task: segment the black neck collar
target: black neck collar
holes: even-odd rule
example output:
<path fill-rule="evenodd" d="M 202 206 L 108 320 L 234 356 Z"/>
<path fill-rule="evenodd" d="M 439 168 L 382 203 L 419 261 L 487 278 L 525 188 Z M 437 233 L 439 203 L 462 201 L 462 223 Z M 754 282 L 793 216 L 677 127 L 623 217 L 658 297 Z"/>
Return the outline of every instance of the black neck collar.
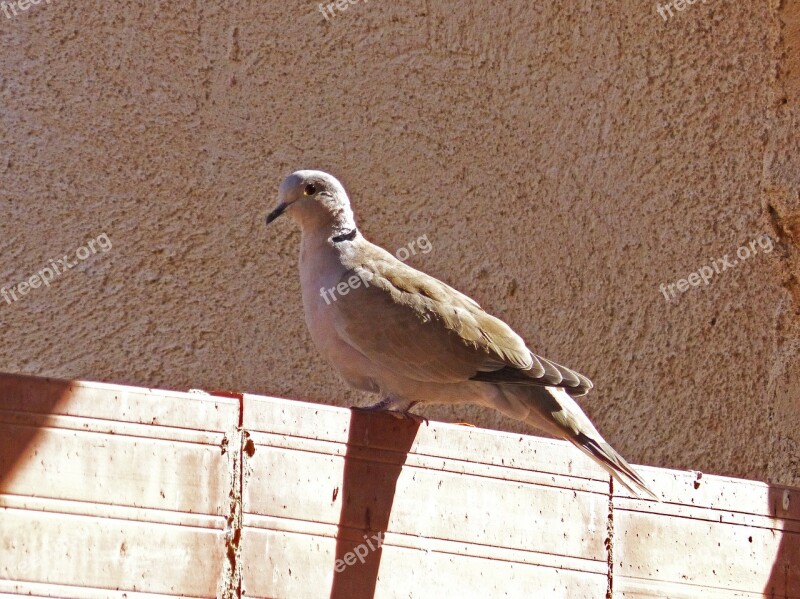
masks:
<path fill-rule="evenodd" d="M 357 228 L 353 228 L 352 230 L 333 237 L 330 239 L 335 243 L 339 243 L 345 241 L 351 241 L 355 238 L 357 233 L 358 233 Z"/>

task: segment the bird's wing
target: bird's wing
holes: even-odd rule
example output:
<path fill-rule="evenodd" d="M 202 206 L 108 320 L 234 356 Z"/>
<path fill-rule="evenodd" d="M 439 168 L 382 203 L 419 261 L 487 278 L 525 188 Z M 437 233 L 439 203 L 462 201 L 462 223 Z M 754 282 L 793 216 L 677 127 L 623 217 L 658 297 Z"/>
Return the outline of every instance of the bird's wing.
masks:
<path fill-rule="evenodd" d="M 345 282 L 355 275 L 364 283 L 357 287 L 350 285 L 348 293 L 339 297 L 329 307 L 337 334 L 378 366 L 408 378 L 425 382 L 454 383 L 471 379 L 510 384 L 553 385 L 576 388 L 592 384 L 586 378 L 540 357 L 530 351 L 522 340 L 507 324 L 485 312 L 475 301 L 433 277 L 412 268 L 377 246 L 361 239 L 346 265 L 350 270 L 340 279 Z"/>
<path fill-rule="evenodd" d="M 536 354 L 532 355 L 545 367 L 545 374 L 538 377 L 531 376 L 531 372 L 510 367 L 505 367 L 501 369 L 487 372 L 480 372 L 473 376 L 470 380 L 516 385 L 538 385 L 558 387 L 563 388 L 571 397 L 577 397 L 587 394 L 593 387 L 591 380 L 579 373 Z"/>

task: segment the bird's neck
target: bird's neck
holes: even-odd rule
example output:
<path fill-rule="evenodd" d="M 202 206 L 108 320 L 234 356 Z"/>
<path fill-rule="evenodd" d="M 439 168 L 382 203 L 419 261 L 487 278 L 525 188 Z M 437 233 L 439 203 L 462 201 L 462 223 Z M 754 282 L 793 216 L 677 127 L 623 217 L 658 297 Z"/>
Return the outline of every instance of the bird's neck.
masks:
<path fill-rule="evenodd" d="M 343 206 L 338 210 L 331 214 L 331 219 L 328 225 L 330 233 L 329 237 L 335 243 L 339 240 L 345 240 L 356 232 L 356 225 L 353 213 L 349 206 Z"/>
<path fill-rule="evenodd" d="M 320 228 L 312 230 L 303 229 L 300 250 L 299 262 L 304 299 L 304 302 L 316 301 L 314 297 L 321 287 L 330 288 L 336 285 L 348 268 L 345 264 L 348 255 L 352 252 L 351 243 L 343 242 L 338 243 L 332 240 L 332 231 L 328 228 Z"/>
<path fill-rule="evenodd" d="M 349 241 L 353 241 L 359 233 L 351 213 L 348 215 L 344 214 L 339 218 L 317 223 L 317 227 L 303 226 L 301 247 L 308 251 L 318 251 L 326 253 L 338 254 L 347 246 Z"/>
<path fill-rule="evenodd" d="M 324 210 L 299 210 L 296 216 L 303 232 L 303 236 L 309 238 L 327 240 L 346 237 L 356 230 L 356 225 L 352 209 L 347 205 L 340 205 Z"/>
<path fill-rule="evenodd" d="M 357 228 L 351 213 L 350 215 L 343 215 L 339 218 L 317 223 L 314 227 L 305 226 L 302 230 L 303 238 L 307 239 L 313 243 L 320 243 L 329 245 L 333 245 L 347 241 L 352 241 L 358 233 Z"/>

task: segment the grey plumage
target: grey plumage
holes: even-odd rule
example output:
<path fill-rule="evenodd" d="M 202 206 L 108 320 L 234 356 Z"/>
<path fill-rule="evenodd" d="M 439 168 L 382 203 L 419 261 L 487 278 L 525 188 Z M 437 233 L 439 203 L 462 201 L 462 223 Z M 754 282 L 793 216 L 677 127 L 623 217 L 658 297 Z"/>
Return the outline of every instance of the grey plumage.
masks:
<path fill-rule="evenodd" d="M 374 407 L 406 413 L 415 403 L 471 403 L 490 407 L 555 436 L 569 440 L 627 488 L 657 498 L 630 466 L 603 438 L 573 399 L 586 394 L 593 387 L 589 378 L 534 353 L 507 324 L 484 311 L 475 301 L 435 278 L 410 267 L 368 240 L 358 231 L 345 189 L 334 177 L 319 171 L 297 171 L 286 178 L 279 189 L 279 205 L 267 218 L 270 223 L 285 212 L 299 223 L 302 231 L 300 271 L 305 316 L 311 335 L 319 350 L 350 385 L 361 390 L 380 394 L 382 398 Z"/>

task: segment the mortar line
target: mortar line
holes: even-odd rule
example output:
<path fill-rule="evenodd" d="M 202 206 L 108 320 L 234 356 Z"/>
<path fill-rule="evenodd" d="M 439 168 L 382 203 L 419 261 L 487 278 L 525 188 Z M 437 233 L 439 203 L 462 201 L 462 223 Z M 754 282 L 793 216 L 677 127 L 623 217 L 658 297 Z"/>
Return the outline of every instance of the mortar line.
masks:
<path fill-rule="evenodd" d="M 614 589 L 613 584 L 614 554 L 614 498 L 614 482 L 613 477 L 609 477 L 609 498 L 608 507 L 607 534 L 606 545 L 608 570 L 607 571 L 607 584 L 606 599 L 613 599 L 613 593 Z"/>
<path fill-rule="evenodd" d="M 225 530 L 225 554 L 223 558 L 222 571 L 223 580 L 219 587 L 220 599 L 242 599 L 242 568 L 240 560 L 240 544 L 243 527 L 243 517 L 242 502 L 244 482 L 243 467 L 243 457 L 246 450 L 246 440 L 250 437 L 243 429 L 243 421 L 244 399 L 240 394 L 239 399 L 239 419 L 236 427 L 227 433 L 223 445 L 223 452 L 227 446 L 230 456 L 227 462 L 229 483 L 228 495 L 229 499 L 229 510 Z"/>

